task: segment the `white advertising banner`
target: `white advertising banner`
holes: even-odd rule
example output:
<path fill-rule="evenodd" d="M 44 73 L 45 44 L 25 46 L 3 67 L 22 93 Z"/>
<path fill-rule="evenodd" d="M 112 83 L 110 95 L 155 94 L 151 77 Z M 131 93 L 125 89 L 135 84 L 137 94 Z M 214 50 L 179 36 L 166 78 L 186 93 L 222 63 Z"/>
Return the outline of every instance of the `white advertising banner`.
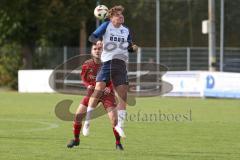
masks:
<path fill-rule="evenodd" d="M 49 82 L 49 78 L 53 70 L 19 70 L 18 73 L 18 91 L 21 92 L 41 93 L 52 93 L 55 91 L 50 87 Z"/>
<path fill-rule="evenodd" d="M 197 71 L 180 71 L 172 72 L 174 71 L 169 71 L 163 76 L 163 80 L 168 82 L 172 84 L 173 86 L 173 90 L 169 93 L 164 96 L 179 96 L 200 97 L 209 97 L 230 98 L 240 98 L 240 73 L 217 72 Z"/>
<path fill-rule="evenodd" d="M 171 83 L 173 87 L 172 91 L 163 96 L 173 96 L 194 97 L 208 97 L 231 98 L 240 98 L 240 73 L 215 72 L 199 71 L 169 71 L 162 77 L 163 81 Z M 54 91 L 49 84 L 49 78 L 53 70 L 19 70 L 18 75 L 18 88 L 19 92 L 25 92 L 46 93 L 53 93 Z"/>
<path fill-rule="evenodd" d="M 240 98 L 240 74 L 238 73 L 211 72 L 203 72 L 202 75 L 204 82 L 205 86 L 204 87 L 204 96 L 207 97 L 211 97 L 230 98 Z"/>
<path fill-rule="evenodd" d="M 169 71 L 164 75 L 162 79 L 167 82 L 171 83 L 173 85 L 173 89 L 170 93 L 163 95 L 166 96 L 180 96 L 195 97 L 199 97 L 203 96 L 203 86 L 201 85 L 201 81 L 200 72 L 190 71 L 189 72 L 183 71 Z"/>

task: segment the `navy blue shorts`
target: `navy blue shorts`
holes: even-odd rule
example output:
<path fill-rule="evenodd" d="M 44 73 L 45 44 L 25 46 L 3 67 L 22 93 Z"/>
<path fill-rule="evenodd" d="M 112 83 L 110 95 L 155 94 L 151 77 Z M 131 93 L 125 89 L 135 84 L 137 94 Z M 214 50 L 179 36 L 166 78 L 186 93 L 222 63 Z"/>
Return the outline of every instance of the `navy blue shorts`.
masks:
<path fill-rule="evenodd" d="M 118 59 L 114 59 L 103 63 L 100 70 L 97 75 L 96 80 L 98 82 L 104 82 L 108 85 L 111 80 L 112 82 L 115 87 L 121 85 L 126 84 L 126 85 L 128 84 L 128 80 L 126 64 L 123 60 Z"/>

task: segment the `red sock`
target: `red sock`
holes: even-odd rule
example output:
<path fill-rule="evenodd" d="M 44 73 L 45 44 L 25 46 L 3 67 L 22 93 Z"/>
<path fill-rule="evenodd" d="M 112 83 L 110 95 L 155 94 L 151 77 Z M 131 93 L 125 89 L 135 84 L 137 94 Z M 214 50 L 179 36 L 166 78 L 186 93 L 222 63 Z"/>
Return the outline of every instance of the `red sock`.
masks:
<path fill-rule="evenodd" d="M 77 124 L 75 121 L 73 124 L 73 132 L 75 140 L 75 141 L 79 141 L 79 137 L 82 125 L 83 124 Z"/>
<path fill-rule="evenodd" d="M 116 140 L 116 144 L 120 144 L 120 137 L 117 131 L 113 128 L 113 132 Z"/>

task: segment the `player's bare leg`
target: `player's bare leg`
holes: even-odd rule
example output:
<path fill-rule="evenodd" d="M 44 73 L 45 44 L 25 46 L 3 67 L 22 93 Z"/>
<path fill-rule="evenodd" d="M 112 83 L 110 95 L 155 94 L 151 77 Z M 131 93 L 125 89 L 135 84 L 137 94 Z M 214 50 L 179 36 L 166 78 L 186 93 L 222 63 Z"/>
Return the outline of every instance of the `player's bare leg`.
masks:
<path fill-rule="evenodd" d="M 125 138 L 126 136 L 123 130 L 124 126 L 124 122 L 126 118 L 126 107 L 127 97 L 127 93 L 128 85 L 127 85 L 123 84 L 125 85 L 120 85 L 115 88 L 118 99 L 118 107 L 117 105 L 118 113 L 118 122 L 116 126 L 115 127 L 115 128 L 120 135 L 121 137 Z"/>
<path fill-rule="evenodd" d="M 80 133 L 82 125 L 82 121 L 85 116 L 87 109 L 87 107 L 81 104 L 80 104 L 75 114 L 75 116 L 73 124 L 73 129 L 74 139 L 71 140 L 67 146 L 69 148 L 73 148 L 74 146 L 78 146 L 80 142 Z"/>
<path fill-rule="evenodd" d="M 116 108 L 112 107 L 109 107 L 105 110 L 107 110 L 109 119 L 110 119 L 112 125 L 113 131 L 116 141 L 116 149 L 119 150 L 123 150 L 123 147 L 120 140 L 121 139 L 119 134 L 115 129 L 116 124 L 117 126 L 117 112 Z"/>
<path fill-rule="evenodd" d="M 89 135 L 89 131 L 91 116 L 92 112 L 96 107 L 98 104 L 100 97 L 101 97 L 106 86 L 106 83 L 104 82 L 97 82 L 93 93 L 89 100 L 88 106 L 87 109 L 86 118 L 83 128 L 83 134 L 84 136 L 88 136 Z"/>

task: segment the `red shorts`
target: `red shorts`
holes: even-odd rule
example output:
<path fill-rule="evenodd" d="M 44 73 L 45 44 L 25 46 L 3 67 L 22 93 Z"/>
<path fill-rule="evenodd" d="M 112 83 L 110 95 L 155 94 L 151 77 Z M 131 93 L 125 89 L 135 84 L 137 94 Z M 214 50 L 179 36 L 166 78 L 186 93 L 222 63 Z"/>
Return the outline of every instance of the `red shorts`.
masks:
<path fill-rule="evenodd" d="M 114 93 L 112 91 L 111 93 L 107 95 L 103 95 L 100 99 L 98 103 L 100 103 L 100 101 L 103 105 L 105 109 L 111 107 L 115 107 L 117 106 Z M 89 91 L 87 96 L 84 96 L 81 102 L 82 105 L 87 106 L 88 106 L 88 103 L 91 96 L 93 92 L 94 91 Z"/>

